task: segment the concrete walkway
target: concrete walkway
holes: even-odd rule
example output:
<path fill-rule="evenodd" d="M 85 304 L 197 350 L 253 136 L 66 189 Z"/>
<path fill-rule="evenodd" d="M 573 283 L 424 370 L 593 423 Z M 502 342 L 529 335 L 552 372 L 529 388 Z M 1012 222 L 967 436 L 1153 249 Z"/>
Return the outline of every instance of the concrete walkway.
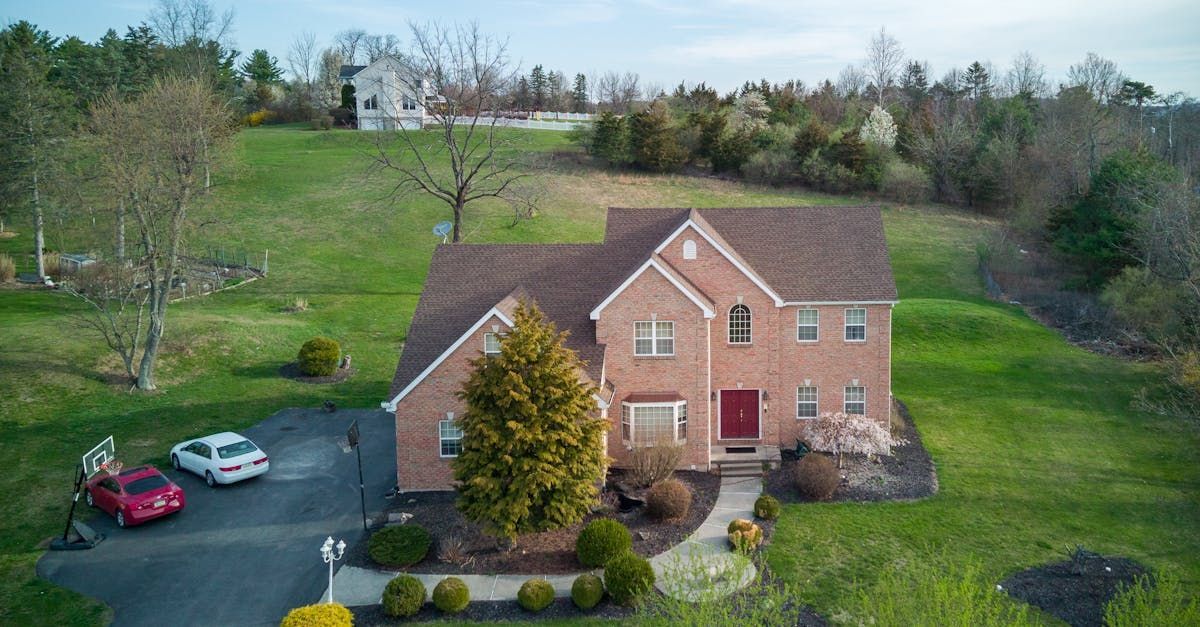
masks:
<path fill-rule="evenodd" d="M 650 559 L 657 576 L 656 586 L 665 593 L 674 597 L 692 600 L 706 594 L 729 594 L 749 584 L 756 576 L 756 569 L 749 560 L 729 552 L 726 527 L 735 518 L 753 519 L 753 504 L 761 493 L 761 479 L 757 477 L 723 477 L 715 507 L 698 529 L 680 544 Z M 334 600 L 346 606 L 374 605 L 380 603 L 383 589 L 396 573 L 346 566 L 336 572 L 333 587 Z M 460 575 L 411 573 L 421 580 L 430 594 L 438 582 L 449 576 L 455 576 L 467 583 L 472 601 L 493 600 L 515 600 L 523 582 L 540 575 L 532 574 L 510 575 Z M 567 575 L 541 575 L 553 585 L 557 597 L 569 597 L 574 579 L 585 571 Z M 602 568 L 590 572 L 602 576 Z"/>

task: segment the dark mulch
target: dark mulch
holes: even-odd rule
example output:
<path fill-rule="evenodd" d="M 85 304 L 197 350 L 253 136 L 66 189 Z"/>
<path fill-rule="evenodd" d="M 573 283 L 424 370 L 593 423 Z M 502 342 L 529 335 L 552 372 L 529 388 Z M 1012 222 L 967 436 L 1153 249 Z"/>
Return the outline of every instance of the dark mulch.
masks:
<path fill-rule="evenodd" d="M 647 517 L 642 507 L 625 513 L 608 509 L 591 514 L 582 522 L 563 529 L 521 536 L 512 550 L 503 551 L 498 548 L 495 540 L 481 532 L 478 526 L 466 520 L 455 507 L 456 493 L 447 491 L 407 493 L 396 496 L 389 512 L 405 512 L 413 515 L 411 522 L 424 526 L 434 538 L 434 544 L 424 561 L 404 570 L 411 572 L 457 574 L 568 574 L 585 570 L 576 559 L 575 542 L 579 532 L 587 522 L 600 517 L 614 518 L 627 526 L 633 535 L 633 551 L 647 557 L 660 553 L 680 542 L 698 528 L 714 506 L 719 490 L 720 478 L 703 472 L 679 471 L 673 475 L 692 490 L 693 502 L 688 515 L 681 520 L 661 522 Z M 360 542 L 348 551 L 346 564 L 377 569 L 382 568 L 370 561 L 365 542 Z M 439 559 L 439 549 L 460 541 L 470 561 L 452 563 Z M 614 470 L 611 478 L 619 481 L 620 473 Z"/>
<path fill-rule="evenodd" d="M 381 605 L 362 606 L 350 608 L 354 615 L 354 624 L 358 627 L 372 627 L 390 625 L 407 622 L 451 621 L 457 623 L 469 621 L 482 622 L 556 620 L 587 618 L 622 619 L 633 615 L 633 609 L 617 605 L 606 599 L 590 611 L 584 612 L 578 609 L 570 598 L 557 598 L 552 604 L 540 612 L 532 613 L 525 610 L 515 601 L 483 601 L 471 602 L 465 610 L 459 614 L 447 615 L 436 609 L 432 603 L 426 603 L 416 616 L 402 619 L 389 617 L 383 611 Z"/>
<path fill-rule="evenodd" d="M 1130 559 L 1118 557 L 1108 557 L 1084 551 L 1078 558 L 1029 569 L 1015 574 L 1000 583 L 1003 589 L 1013 597 L 1040 608 L 1075 627 L 1102 626 L 1105 605 L 1116 595 L 1121 587 L 1130 585 L 1140 576 L 1149 572 L 1144 566 Z"/>
<path fill-rule="evenodd" d="M 900 437 L 908 441 L 905 445 L 893 448 L 891 456 L 879 456 L 869 459 L 865 456 L 845 455 L 842 482 L 830 501 L 884 501 L 921 499 L 935 494 L 938 489 L 936 471 L 930 455 L 924 446 L 911 416 L 903 402 L 896 401 L 898 414 L 902 422 Z M 766 492 L 785 502 L 806 502 L 795 489 L 792 479 L 796 458 L 792 456 L 783 460 L 780 467 L 768 473 L 766 479 Z"/>
<path fill-rule="evenodd" d="M 299 382 L 311 384 L 325 384 L 338 383 L 347 380 L 357 372 L 356 368 L 352 367 L 348 368 L 338 368 L 332 375 L 326 376 L 309 376 L 305 375 L 300 371 L 297 363 L 292 362 L 282 366 L 279 370 L 279 374 L 285 378 L 291 379 Z"/>

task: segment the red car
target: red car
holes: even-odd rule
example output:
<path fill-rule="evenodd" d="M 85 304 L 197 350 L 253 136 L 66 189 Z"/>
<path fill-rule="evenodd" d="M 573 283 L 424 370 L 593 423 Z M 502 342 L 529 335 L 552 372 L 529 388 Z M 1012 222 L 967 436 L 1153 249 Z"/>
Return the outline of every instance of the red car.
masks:
<path fill-rule="evenodd" d="M 88 506 L 97 507 L 114 516 L 119 527 L 136 525 L 181 510 L 185 507 L 184 491 L 153 466 L 147 465 L 124 470 L 115 476 L 100 473 L 87 482 L 85 496 Z"/>

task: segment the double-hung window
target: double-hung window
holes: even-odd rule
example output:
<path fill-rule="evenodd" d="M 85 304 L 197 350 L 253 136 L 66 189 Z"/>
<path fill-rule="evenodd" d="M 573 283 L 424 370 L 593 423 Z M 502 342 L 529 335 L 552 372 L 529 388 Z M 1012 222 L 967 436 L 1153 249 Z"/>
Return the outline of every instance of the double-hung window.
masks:
<path fill-rule="evenodd" d="M 801 309 L 797 311 L 797 340 L 801 342 L 816 342 L 819 338 L 819 310 L 815 309 Z"/>
<path fill-rule="evenodd" d="M 797 389 L 797 419 L 809 419 L 818 417 L 818 388 L 815 386 L 799 386 Z"/>
<path fill-rule="evenodd" d="M 751 311 L 745 304 L 736 304 L 729 310 L 728 327 L 728 342 L 732 344 L 750 344 L 752 341 L 752 320 Z"/>
<path fill-rule="evenodd" d="M 407 111 L 413 111 L 417 110 L 417 102 L 412 98 L 408 96 L 404 96 L 402 100 L 402 110 Z"/>
<path fill-rule="evenodd" d="M 622 439 L 626 444 L 636 448 L 685 442 L 687 437 L 687 406 L 686 401 L 665 403 L 622 403 Z"/>
<path fill-rule="evenodd" d="M 862 308 L 850 308 L 845 310 L 845 341 L 865 341 L 866 335 L 867 309 Z"/>
<path fill-rule="evenodd" d="M 866 398 L 865 387 L 861 386 L 846 386 L 844 389 L 844 413 L 849 414 L 853 414 L 864 415 L 866 408 Z"/>
<path fill-rule="evenodd" d="M 492 332 L 484 333 L 484 346 L 483 351 L 485 355 L 497 355 L 501 353 L 500 342 L 500 337 L 498 333 Z"/>
<path fill-rule="evenodd" d="M 366 110 L 375 110 L 379 109 L 378 97 L 377 95 L 373 95 L 363 101 L 363 108 Z"/>
<path fill-rule="evenodd" d="M 635 338 L 634 342 L 635 356 L 669 356 L 674 355 L 674 336 L 673 321 L 636 321 L 635 326 Z"/>
<path fill-rule="evenodd" d="M 440 457 L 456 457 L 462 452 L 462 441 L 463 433 L 453 420 L 442 420 L 438 422 L 440 453 Z"/>

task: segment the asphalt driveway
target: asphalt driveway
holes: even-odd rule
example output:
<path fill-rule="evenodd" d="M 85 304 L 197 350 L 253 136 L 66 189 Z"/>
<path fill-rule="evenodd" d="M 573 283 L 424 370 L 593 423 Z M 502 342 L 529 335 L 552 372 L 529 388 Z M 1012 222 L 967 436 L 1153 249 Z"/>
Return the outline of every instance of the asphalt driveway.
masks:
<path fill-rule="evenodd" d="M 49 552 L 37 563 L 38 576 L 103 601 L 115 610 L 114 626 L 164 625 L 229 626 L 276 625 L 290 608 L 319 601 L 327 584 L 327 569 L 318 550 L 327 536 L 345 540 L 349 546 L 363 540 L 355 453 L 344 453 L 338 442 L 354 418 L 359 420 L 368 515 L 383 510 L 385 493 L 395 484 L 394 418 L 379 410 L 340 410 L 332 415 L 319 410 L 285 409 L 243 432 L 269 454 L 272 468 L 265 476 L 209 490 L 201 478 L 160 465 L 160 469 L 186 491 L 186 510 L 133 528 L 119 529 L 111 517 L 100 513 L 88 522 L 108 538 L 92 550 Z"/>

